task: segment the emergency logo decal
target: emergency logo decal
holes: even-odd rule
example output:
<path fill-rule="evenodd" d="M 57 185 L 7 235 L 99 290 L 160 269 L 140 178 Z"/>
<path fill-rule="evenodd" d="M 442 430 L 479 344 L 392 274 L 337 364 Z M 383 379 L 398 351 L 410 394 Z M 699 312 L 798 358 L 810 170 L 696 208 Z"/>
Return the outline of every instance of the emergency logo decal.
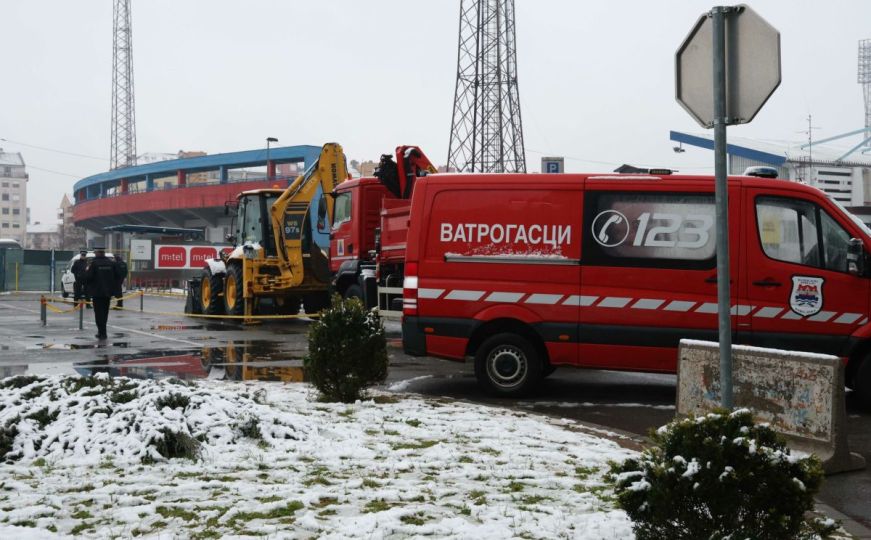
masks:
<path fill-rule="evenodd" d="M 344 239 L 338 239 L 337 242 L 337 256 L 344 256 L 345 252 Z"/>
<path fill-rule="evenodd" d="M 594 219 L 592 225 L 592 234 L 596 242 L 605 247 L 615 247 L 620 245 L 625 241 L 629 234 L 630 230 L 630 224 L 625 215 L 618 211 L 614 210 L 605 210 L 597 215 Z"/>
<path fill-rule="evenodd" d="M 793 287 L 789 299 L 790 309 L 799 315 L 805 317 L 817 314 L 823 308 L 823 290 L 824 278 L 801 276 L 792 276 Z"/>

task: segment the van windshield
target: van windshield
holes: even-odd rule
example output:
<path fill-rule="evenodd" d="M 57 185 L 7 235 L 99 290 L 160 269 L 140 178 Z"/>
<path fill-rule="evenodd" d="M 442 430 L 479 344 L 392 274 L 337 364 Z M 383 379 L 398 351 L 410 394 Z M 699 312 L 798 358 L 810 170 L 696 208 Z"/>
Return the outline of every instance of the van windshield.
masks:
<path fill-rule="evenodd" d="M 858 226 L 862 232 L 867 238 L 871 238 L 871 229 L 859 218 L 848 210 L 838 201 L 834 199 L 830 199 L 836 206 Z"/>

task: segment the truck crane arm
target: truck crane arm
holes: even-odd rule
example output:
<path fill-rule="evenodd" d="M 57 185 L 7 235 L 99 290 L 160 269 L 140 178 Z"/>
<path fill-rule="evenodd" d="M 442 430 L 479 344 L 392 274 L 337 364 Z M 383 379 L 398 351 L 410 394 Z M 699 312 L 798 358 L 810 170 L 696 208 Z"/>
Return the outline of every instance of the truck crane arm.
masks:
<path fill-rule="evenodd" d="M 437 172 L 437 170 L 418 146 L 403 145 L 396 148 L 395 153 L 395 162 L 392 154 L 382 154 L 379 165 L 374 174 L 394 196 L 400 199 L 410 199 L 415 178 Z"/>
<path fill-rule="evenodd" d="M 332 221 L 334 200 L 330 195 L 339 184 L 348 178 L 348 173 L 345 155 L 341 146 L 337 143 L 327 143 L 323 147 L 317 161 L 303 174 L 297 177 L 271 207 L 270 211 L 278 257 L 281 263 L 282 280 L 287 287 L 295 287 L 301 284 L 304 279 L 302 235 L 312 201 L 320 185 L 322 189 L 324 202 L 326 206 L 326 219 L 328 223 Z"/>

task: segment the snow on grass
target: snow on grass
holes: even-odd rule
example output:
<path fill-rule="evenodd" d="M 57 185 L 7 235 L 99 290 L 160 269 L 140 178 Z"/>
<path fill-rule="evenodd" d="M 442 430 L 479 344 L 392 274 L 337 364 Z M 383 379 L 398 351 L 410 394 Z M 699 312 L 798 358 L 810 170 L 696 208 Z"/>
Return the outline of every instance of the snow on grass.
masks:
<path fill-rule="evenodd" d="M 351 405 L 318 403 L 308 384 L 201 382 L 188 385 L 163 381 L 52 377 L 23 379 L 0 380 L 0 453 L 9 463 L 0 469 L 0 537 L 41 537 L 55 533 L 91 536 L 149 536 L 202 538 L 232 536 L 351 538 L 423 536 L 462 538 L 632 538 L 631 524 L 623 511 L 615 509 L 603 478 L 609 459 L 621 460 L 633 454 L 610 441 L 575 431 L 572 421 L 549 419 L 505 409 L 377 393 L 374 400 Z M 169 458 L 159 436 L 168 432 L 188 435 L 197 458 Z"/>

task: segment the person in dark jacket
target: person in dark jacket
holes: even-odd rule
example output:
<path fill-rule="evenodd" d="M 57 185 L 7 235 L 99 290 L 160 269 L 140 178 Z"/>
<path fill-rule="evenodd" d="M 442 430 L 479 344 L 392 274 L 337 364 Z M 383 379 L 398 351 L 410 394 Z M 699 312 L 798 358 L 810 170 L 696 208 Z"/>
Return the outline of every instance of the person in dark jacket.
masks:
<path fill-rule="evenodd" d="M 81 299 L 85 298 L 85 290 L 84 279 L 87 266 L 87 250 L 82 249 L 80 252 L 78 259 L 74 261 L 71 268 L 71 272 L 75 278 L 73 295 L 76 302 Z"/>
<path fill-rule="evenodd" d="M 104 247 L 94 247 L 95 256 L 85 273 L 85 280 L 88 294 L 92 299 L 96 324 L 99 332 L 94 336 L 102 340 L 107 338 L 106 327 L 111 297 L 115 295 L 117 284 L 117 274 L 116 265 L 114 261 L 106 257 Z"/>
<path fill-rule="evenodd" d="M 123 283 L 128 274 L 128 265 L 123 259 L 123 257 L 115 256 L 116 282 L 115 296 L 117 299 L 116 308 L 123 308 Z"/>

